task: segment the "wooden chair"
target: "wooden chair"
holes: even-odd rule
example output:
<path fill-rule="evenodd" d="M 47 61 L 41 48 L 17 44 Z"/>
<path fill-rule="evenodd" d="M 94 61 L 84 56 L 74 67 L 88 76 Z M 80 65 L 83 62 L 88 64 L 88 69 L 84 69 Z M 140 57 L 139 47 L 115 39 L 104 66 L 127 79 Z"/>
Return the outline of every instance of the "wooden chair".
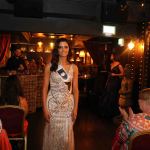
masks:
<path fill-rule="evenodd" d="M 14 140 L 15 141 L 23 141 L 24 143 L 24 150 L 27 150 L 27 127 L 24 127 L 25 121 L 25 114 L 23 109 L 18 106 L 10 105 L 6 105 L 4 106 L 0 106 L 0 120 L 1 118 L 3 128 L 5 129 L 8 135 L 10 141 Z"/>
<path fill-rule="evenodd" d="M 139 132 L 132 136 L 130 140 L 129 149 L 130 150 L 149 150 L 150 148 L 150 131 L 142 131 L 144 132 Z"/>

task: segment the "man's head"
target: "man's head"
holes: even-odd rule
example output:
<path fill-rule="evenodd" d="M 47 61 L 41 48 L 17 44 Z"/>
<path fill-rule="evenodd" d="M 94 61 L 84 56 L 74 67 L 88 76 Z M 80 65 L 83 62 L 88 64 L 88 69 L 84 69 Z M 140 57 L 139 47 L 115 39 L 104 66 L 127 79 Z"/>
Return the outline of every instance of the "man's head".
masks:
<path fill-rule="evenodd" d="M 21 55 L 21 50 L 20 49 L 16 49 L 14 52 L 14 53 L 16 57 L 20 57 Z"/>
<path fill-rule="evenodd" d="M 148 88 L 141 90 L 139 93 L 139 104 L 140 108 L 143 112 L 150 113 L 150 88 Z"/>
<path fill-rule="evenodd" d="M 21 56 L 21 52 L 20 45 L 12 44 L 11 46 L 11 50 L 14 54 L 16 57 L 20 57 Z"/>

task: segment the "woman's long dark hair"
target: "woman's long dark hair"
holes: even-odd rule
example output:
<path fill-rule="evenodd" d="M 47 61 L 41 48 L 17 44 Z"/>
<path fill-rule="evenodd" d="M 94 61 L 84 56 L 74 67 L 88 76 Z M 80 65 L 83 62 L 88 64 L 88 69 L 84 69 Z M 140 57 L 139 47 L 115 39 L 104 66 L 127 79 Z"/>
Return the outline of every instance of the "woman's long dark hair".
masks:
<path fill-rule="evenodd" d="M 60 42 L 66 42 L 68 44 L 69 48 L 69 52 L 67 57 L 67 61 L 70 62 L 71 50 L 71 43 L 65 38 L 61 38 L 56 40 L 54 49 L 52 53 L 52 55 L 51 66 L 50 71 L 56 71 L 58 67 L 59 57 L 58 50 Z"/>
<path fill-rule="evenodd" d="M 119 55 L 113 52 L 113 53 L 110 54 L 114 56 L 114 61 L 120 61 L 120 59 Z"/>
<path fill-rule="evenodd" d="M 18 97 L 21 96 L 23 97 L 23 92 L 21 87 L 20 82 L 16 75 L 13 75 L 9 76 L 6 80 L 5 93 L 4 97 L 6 104 L 11 105 L 19 105 Z"/>

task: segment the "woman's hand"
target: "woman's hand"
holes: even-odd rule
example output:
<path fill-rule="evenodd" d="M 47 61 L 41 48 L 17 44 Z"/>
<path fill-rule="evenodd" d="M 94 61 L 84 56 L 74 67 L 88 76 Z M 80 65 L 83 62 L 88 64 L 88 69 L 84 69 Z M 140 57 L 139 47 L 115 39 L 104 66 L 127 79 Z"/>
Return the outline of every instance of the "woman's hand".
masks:
<path fill-rule="evenodd" d="M 125 109 L 120 107 L 119 108 L 120 112 L 124 120 L 127 121 L 129 117 L 129 116 Z"/>
<path fill-rule="evenodd" d="M 116 74 L 115 73 L 111 73 L 111 76 L 116 76 Z"/>
<path fill-rule="evenodd" d="M 127 111 L 123 108 L 119 107 L 120 112 L 124 119 L 124 120 L 128 121 L 126 120 L 130 120 L 128 119 L 134 115 L 134 114 L 130 106 L 128 109 L 129 109 L 127 114 Z"/>
<path fill-rule="evenodd" d="M 50 120 L 51 114 L 47 109 L 43 109 L 44 117 L 45 119 L 49 124 Z"/>
<path fill-rule="evenodd" d="M 77 116 L 77 112 L 78 111 L 74 110 L 72 112 L 72 118 L 73 124 L 75 121 Z"/>

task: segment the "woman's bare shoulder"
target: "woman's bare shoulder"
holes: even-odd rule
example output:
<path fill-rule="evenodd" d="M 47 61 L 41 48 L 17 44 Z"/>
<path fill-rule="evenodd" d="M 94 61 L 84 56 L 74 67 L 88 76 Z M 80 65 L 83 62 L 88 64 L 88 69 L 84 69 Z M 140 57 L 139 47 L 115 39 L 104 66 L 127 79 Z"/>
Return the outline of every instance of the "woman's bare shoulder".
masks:
<path fill-rule="evenodd" d="M 72 64 L 73 72 L 75 72 L 73 73 L 78 72 L 78 68 L 76 64 Z"/>
<path fill-rule="evenodd" d="M 74 70 L 75 68 L 77 71 L 78 67 L 76 64 L 72 64 Z"/>

